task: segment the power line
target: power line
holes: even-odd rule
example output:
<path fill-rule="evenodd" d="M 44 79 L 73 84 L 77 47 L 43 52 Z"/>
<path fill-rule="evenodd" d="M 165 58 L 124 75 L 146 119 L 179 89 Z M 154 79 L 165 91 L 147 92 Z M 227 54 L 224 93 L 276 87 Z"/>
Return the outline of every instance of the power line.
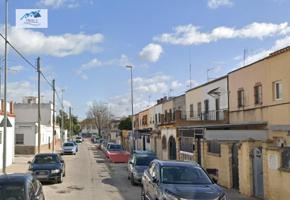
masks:
<path fill-rule="evenodd" d="M 37 70 L 37 66 L 36 68 L 35 65 L 34 65 L 26 58 L 25 57 L 21 52 L 16 49 L 16 47 L 14 47 L 7 39 L 7 42 L 12 49 L 26 62 L 33 68 L 36 70 Z M 0 36 L 5 40 L 5 38 L 0 32 Z"/>
<path fill-rule="evenodd" d="M 19 50 L 18 51 L 16 47 L 7 40 L 7 44 L 24 60 L 27 64 L 37 71 L 38 70 L 36 66 L 30 62 Z M 42 71 L 40 71 L 40 73 L 43 78 L 52 89 L 53 87 L 52 81 L 49 81 L 48 79 Z M 62 101 L 60 97 L 58 92 L 56 91 L 57 98 L 60 104 L 62 104 Z M 5 40 L 5 38 L 0 32 L 0 36 Z"/>

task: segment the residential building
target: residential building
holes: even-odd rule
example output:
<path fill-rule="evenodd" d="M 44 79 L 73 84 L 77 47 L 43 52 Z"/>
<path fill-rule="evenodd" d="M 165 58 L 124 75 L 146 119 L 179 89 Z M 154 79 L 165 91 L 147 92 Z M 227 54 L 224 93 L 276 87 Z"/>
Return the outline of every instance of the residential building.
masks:
<path fill-rule="evenodd" d="M 81 129 L 81 132 L 85 134 L 98 134 L 98 129 L 97 127 L 94 119 L 86 119 L 80 122 Z"/>
<path fill-rule="evenodd" d="M 22 103 L 16 103 L 15 106 L 16 122 L 15 127 L 16 125 L 15 132 L 15 154 L 33 154 L 37 152 L 38 148 L 38 106 L 36 97 L 25 97 Z M 53 106 L 51 102 L 47 103 L 41 103 L 40 107 L 41 121 L 41 130 L 40 147 L 41 151 L 45 151 L 52 150 L 53 146 L 60 145 L 60 130 L 59 126 L 55 126 L 55 137 L 53 142 Z"/>
<path fill-rule="evenodd" d="M 13 102 L 8 102 L 7 105 L 7 112 L 8 120 L 7 125 L 6 144 L 6 166 L 8 166 L 12 164 L 14 159 L 15 151 L 14 146 L 15 148 L 15 118 L 14 107 Z M 4 138 L 3 131 L 3 127 L 4 111 L 3 107 L 4 105 L 2 100 L 1 102 L 0 121 L 1 122 L 0 125 L 0 169 L 2 169 L 3 165 L 3 142 Z"/>
<path fill-rule="evenodd" d="M 289 172 L 290 168 L 290 135 L 290 71 L 289 64 L 290 62 L 290 47 L 279 50 L 260 60 L 229 73 L 229 84 L 230 100 L 229 104 L 230 124 L 246 127 L 241 131 L 243 135 L 254 131 L 264 137 L 259 140 L 255 139 L 247 142 L 240 143 L 238 153 L 238 165 L 240 192 L 250 196 L 255 196 L 262 199 L 289 199 L 290 191 L 283 186 L 290 184 L 290 176 Z"/>

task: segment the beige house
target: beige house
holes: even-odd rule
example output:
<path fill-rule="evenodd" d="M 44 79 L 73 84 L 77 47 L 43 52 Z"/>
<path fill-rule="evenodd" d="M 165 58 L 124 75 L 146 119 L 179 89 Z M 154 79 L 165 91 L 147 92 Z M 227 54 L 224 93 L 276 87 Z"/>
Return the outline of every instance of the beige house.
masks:
<path fill-rule="evenodd" d="M 273 53 L 267 57 L 257 62 L 229 73 L 230 105 L 230 123 L 252 122 L 262 123 L 267 121 L 267 127 L 269 130 L 269 138 L 274 139 L 277 144 L 284 145 L 290 144 L 289 136 L 290 126 L 290 69 L 289 65 L 290 61 L 290 49 L 289 47 Z"/>
<path fill-rule="evenodd" d="M 247 134 L 253 131 L 266 136 L 264 140 L 254 140 L 250 138 L 248 141 L 241 141 L 238 150 L 238 168 L 240 192 L 250 196 L 254 196 L 265 199 L 275 199 L 284 200 L 289 199 L 290 194 L 290 190 L 284 186 L 290 184 L 290 109 L 290 48 L 288 47 L 270 54 L 268 57 L 239 69 L 233 71 L 228 74 L 229 82 L 229 108 L 230 124 L 244 127 L 243 134 Z"/>

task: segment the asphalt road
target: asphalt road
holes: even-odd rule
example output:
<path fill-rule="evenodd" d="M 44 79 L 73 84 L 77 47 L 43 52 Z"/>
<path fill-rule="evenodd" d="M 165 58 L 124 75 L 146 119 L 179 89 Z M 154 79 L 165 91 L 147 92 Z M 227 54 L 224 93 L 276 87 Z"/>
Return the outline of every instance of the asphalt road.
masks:
<path fill-rule="evenodd" d="M 141 190 L 140 187 L 131 185 L 127 178 L 126 164 L 113 164 L 106 160 L 102 152 L 98 151 L 88 142 L 83 142 L 79 147 L 79 151 L 76 156 L 70 155 L 63 156 L 66 166 L 66 176 L 63 183 L 59 184 L 47 184 L 43 186 L 43 189 L 45 194 L 46 200 L 94 200 L 98 199 L 103 200 L 136 200 L 140 199 L 140 194 Z"/>

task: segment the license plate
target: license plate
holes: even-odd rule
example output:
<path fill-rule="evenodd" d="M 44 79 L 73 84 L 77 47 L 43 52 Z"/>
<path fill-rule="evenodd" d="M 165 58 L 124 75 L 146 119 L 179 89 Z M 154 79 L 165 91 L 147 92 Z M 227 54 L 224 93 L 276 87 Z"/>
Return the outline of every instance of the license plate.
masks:
<path fill-rule="evenodd" d="M 37 175 L 37 178 L 44 179 L 48 177 L 47 175 Z"/>

